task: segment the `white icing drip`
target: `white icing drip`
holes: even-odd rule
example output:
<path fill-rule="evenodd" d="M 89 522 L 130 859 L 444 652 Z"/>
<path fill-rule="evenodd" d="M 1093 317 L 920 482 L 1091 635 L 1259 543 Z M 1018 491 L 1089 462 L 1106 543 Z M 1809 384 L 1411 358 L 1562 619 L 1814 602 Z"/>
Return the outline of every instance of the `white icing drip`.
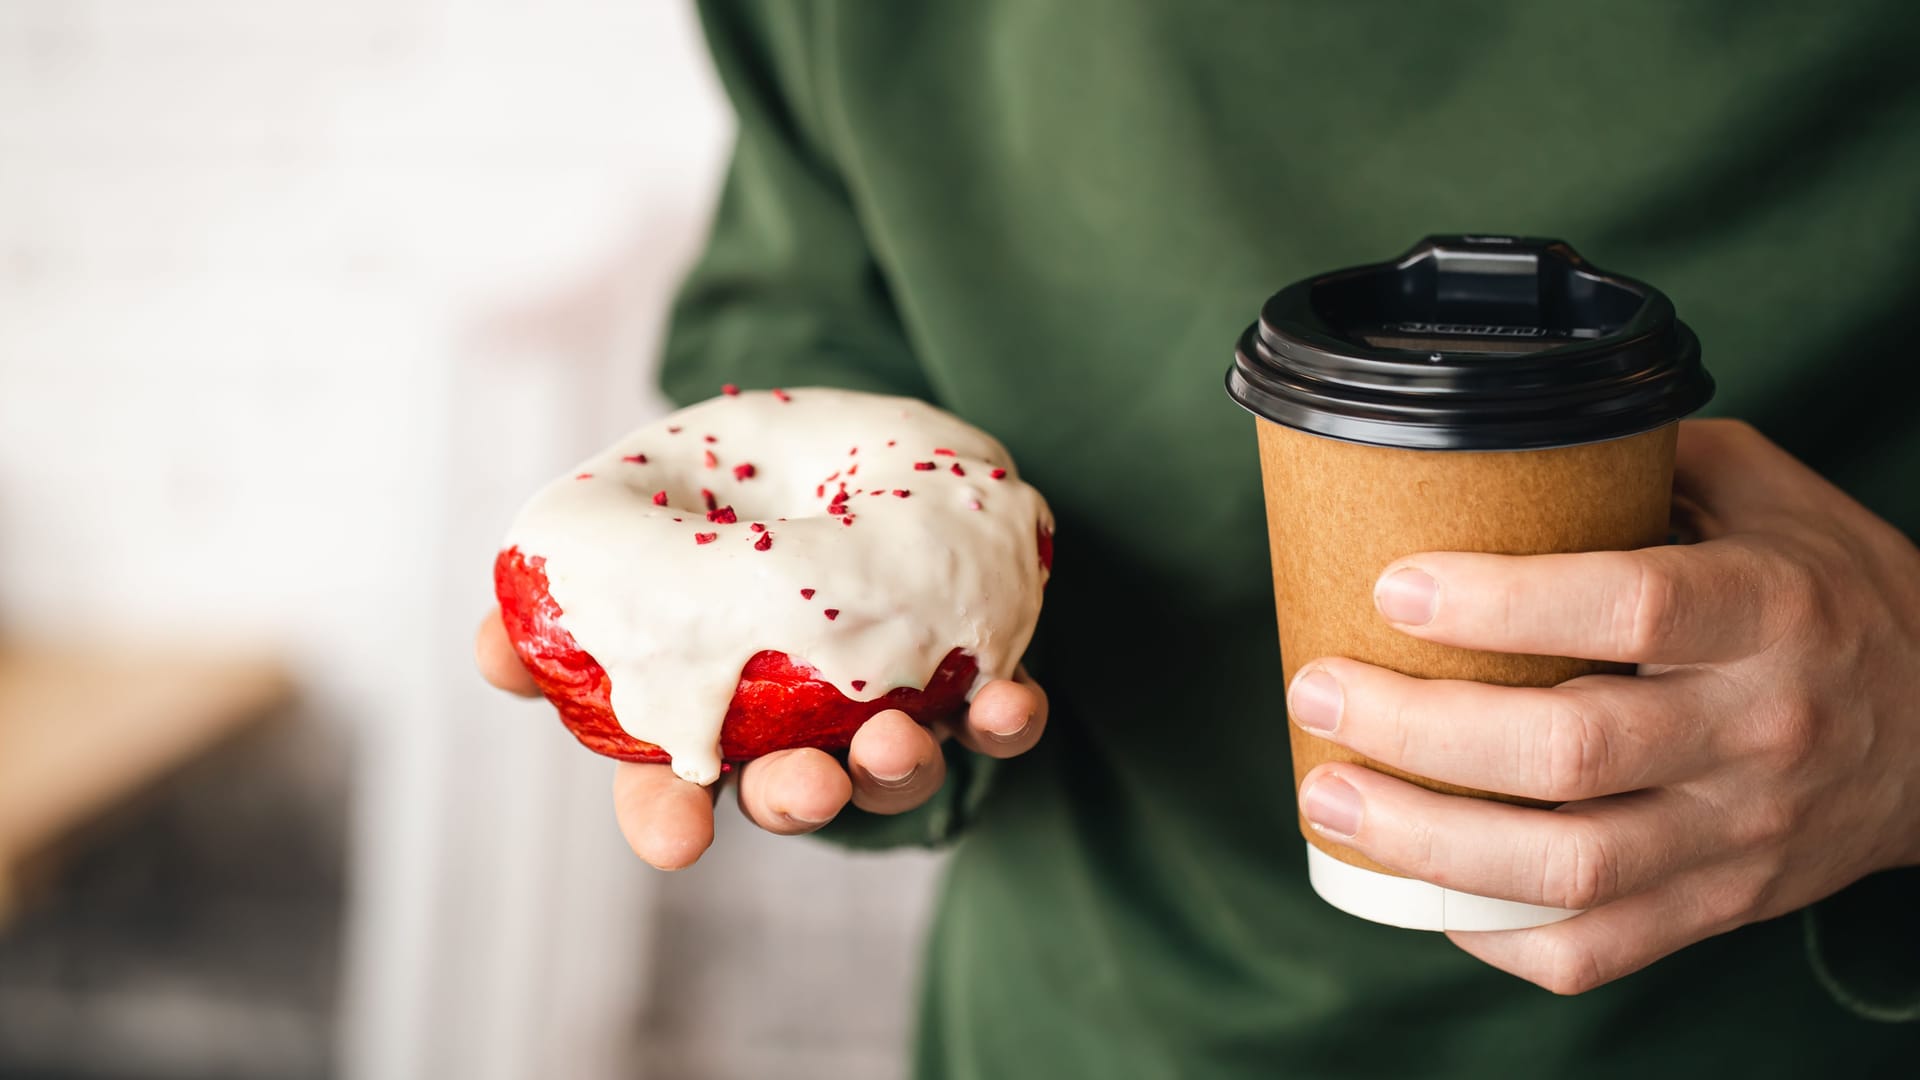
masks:
<path fill-rule="evenodd" d="M 664 748 L 679 776 L 706 785 L 720 776 L 719 733 L 742 667 L 756 652 L 772 648 L 814 668 L 850 700 L 873 700 L 898 687 L 924 687 L 944 656 L 956 646 L 972 654 L 980 671 L 968 697 L 987 682 L 1011 676 L 1034 631 L 1046 574 L 1037 562 L 1036 528 L 1054 526 L 1040 493 L 1020 481 L 1004 448 L 989 435 L 921 401 L 828 389 L 796 389 L 783 401 L 770 392 L 747 392 L 698 403 L 627 436 L 548 485 L 523 508 L 505 543 L 542 558 L 561 623 L 609 675 L 613 713 L 629 735 Z M 736 524 L 709 523 L 701 488 L 738 514 Z M 853 526 L 827 511 L 843 482 Z M 765 524 L 772 546 L 757 551 L 753 522 Z M 755 475 L 737 480 L 733 468 L 751 463 Z M 715 542 L 696 544 L 695 533 L 717 533 Z M 663 489 L 669 505 L 651 501 Z"/>

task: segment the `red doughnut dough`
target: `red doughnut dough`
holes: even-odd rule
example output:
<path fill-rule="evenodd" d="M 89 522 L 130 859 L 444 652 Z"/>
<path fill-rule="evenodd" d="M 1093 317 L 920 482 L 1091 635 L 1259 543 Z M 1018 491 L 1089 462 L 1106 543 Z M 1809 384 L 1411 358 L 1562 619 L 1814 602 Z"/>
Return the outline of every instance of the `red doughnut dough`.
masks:
<path fill-rule="evenodd" d="M 834 753 L 846 750 L 860 725 L 879 712 L 898 708 L 926 726 L 954 719 L 966 708 L 966 697 L 978 671 L 974 657 L 957 649 L 946 654 L 924 689 L 898 688 L 875 700 L 859 702 L 848 699 L 814 669 L 779 651 L 761 650 L 746 662 L 722 724 L 720 743 L 722 760 L 738 764 L 781 749 L 813 747 Z M 610 680 L 600 664 L 580 648 L 558 619 L 563 612 L 550 595 L 542 557 L 525 557 L 516 547 L 498 554 L 494 570 L 496 592 L 508 637 L 525 667 L 579 742 L 598 754 L 629 762 L 669 763 L 669 755 L 658 746 L 630 736 L 615 718 L 610 703 Z M 1050 543 L 1042 556 L 1050 562 Z"/>

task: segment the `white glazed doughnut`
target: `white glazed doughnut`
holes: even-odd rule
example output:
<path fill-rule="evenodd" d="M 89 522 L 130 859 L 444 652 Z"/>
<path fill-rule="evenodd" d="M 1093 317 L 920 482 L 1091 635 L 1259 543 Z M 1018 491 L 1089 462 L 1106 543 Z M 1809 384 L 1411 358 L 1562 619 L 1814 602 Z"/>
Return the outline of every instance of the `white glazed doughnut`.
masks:
<path fill-rule="evenodd" d="M 1040 494 L 1019 479 L 1005 449 L 986 433 L 918 400 L 830 389 L 726 393 L 637 430 L 545 487 L 520 512 L 505 545 L 545 561 L 546 584 L 567 632 L 608 673 L 612 712 L 627 734 L 669 752 L 676 774 L 703 785 L 721 775 L 721 726 L 744 664 L 760 650 L 777 650 L 811 666 L 849 700 L 872 701 L 899 687 L 922 688 L 951 649 L 965 649 L 979 666 L 973 688 L 1011 676 L 1034 631 L 1050 558 L 1051 514 Z"/>

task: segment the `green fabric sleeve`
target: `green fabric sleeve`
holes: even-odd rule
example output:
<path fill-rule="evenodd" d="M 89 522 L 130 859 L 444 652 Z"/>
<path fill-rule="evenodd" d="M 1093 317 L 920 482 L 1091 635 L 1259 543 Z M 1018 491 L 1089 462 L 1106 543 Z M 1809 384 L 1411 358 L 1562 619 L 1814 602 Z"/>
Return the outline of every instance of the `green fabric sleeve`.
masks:
<path fill-rule="evenodd" d="M 817 71 L 806 44 L 812 6 L 709 0 L 699 6 L 716 69 L 738 115 L 737 140 L 708 243 L 677 297 L 662 362 L 661 385 L 670 398 L 683 403 L 714 396 L 725 382 L 759 388 L 825 385 L 930 398 L 933 394 L 907 339 L 849 193 L 832 162 L 826 125 L 815 111 Z"/>
<path fill-rule="evenodd" d="M 706 249 L 681 288 L 663 351 L 660 386 L 680 404 L 711 397 L 727 382 L 751 388 L 822 385 L 935 399 L 901 325 L 849 192 L 832 164 L 829 136 L 813 89 L 826 74 L 816 70 L 808 46 L 810 5 L 706 0 L 699 8 L 716 69 L 738 115 L 736 144 Z M 882 817 L 850 807 L 818 836 L 860 849 L 939 844 L 955 837 L 986 791 L 994 762 L 949 743 L 947 783 L 929 802 L 909 813 Z"/>
<path fill-rule="evenodd" d="M 1848 1009 L 1870 1020 L 1920 1022 L 1920 866 L 1874 874 L 1807 909 L 1803 915 L 1808 953 L 1815 975 L 1836 1000 Z"/>

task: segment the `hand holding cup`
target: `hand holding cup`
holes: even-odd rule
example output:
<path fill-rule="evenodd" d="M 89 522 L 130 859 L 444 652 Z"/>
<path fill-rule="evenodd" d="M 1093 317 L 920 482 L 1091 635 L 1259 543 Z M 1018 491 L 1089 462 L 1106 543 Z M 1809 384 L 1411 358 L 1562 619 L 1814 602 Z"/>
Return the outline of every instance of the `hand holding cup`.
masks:
<path fill-rule="evenodd" d="M 1703 542 L 1630 551 L 1514 557 L 1457 552 L 1421 553 L 1389 564 L 1373 591 L 1380 619 L 1408 638 L 1464 649 L 1571 656 L 1638 666 L 1639 675 L 1586 675 L 1548 688 L 1420 679 L 1337 656 L 1304 663 L 1290 690 L 1294 724 L 1373 762 L 1463 788 L 1487 788 L 1560 805 L 1554 810 L 1446 795 L 1343 760 L 1319 765 L 1305 776 L 1301 806 L 1314 834 L 1402 875 L 1458 891 L 1585 913 L 1540 928 L 1449 934 L 1458 945 L 1489 963 L 1562 994 L 1590 990 L 1703 938 L 1804 907 L 1876 871 L 1920 862 L 1920 549 L 1903 535 L 1742 423 L 1693 420 L 1680 425 L 1678 499 Z"/>

